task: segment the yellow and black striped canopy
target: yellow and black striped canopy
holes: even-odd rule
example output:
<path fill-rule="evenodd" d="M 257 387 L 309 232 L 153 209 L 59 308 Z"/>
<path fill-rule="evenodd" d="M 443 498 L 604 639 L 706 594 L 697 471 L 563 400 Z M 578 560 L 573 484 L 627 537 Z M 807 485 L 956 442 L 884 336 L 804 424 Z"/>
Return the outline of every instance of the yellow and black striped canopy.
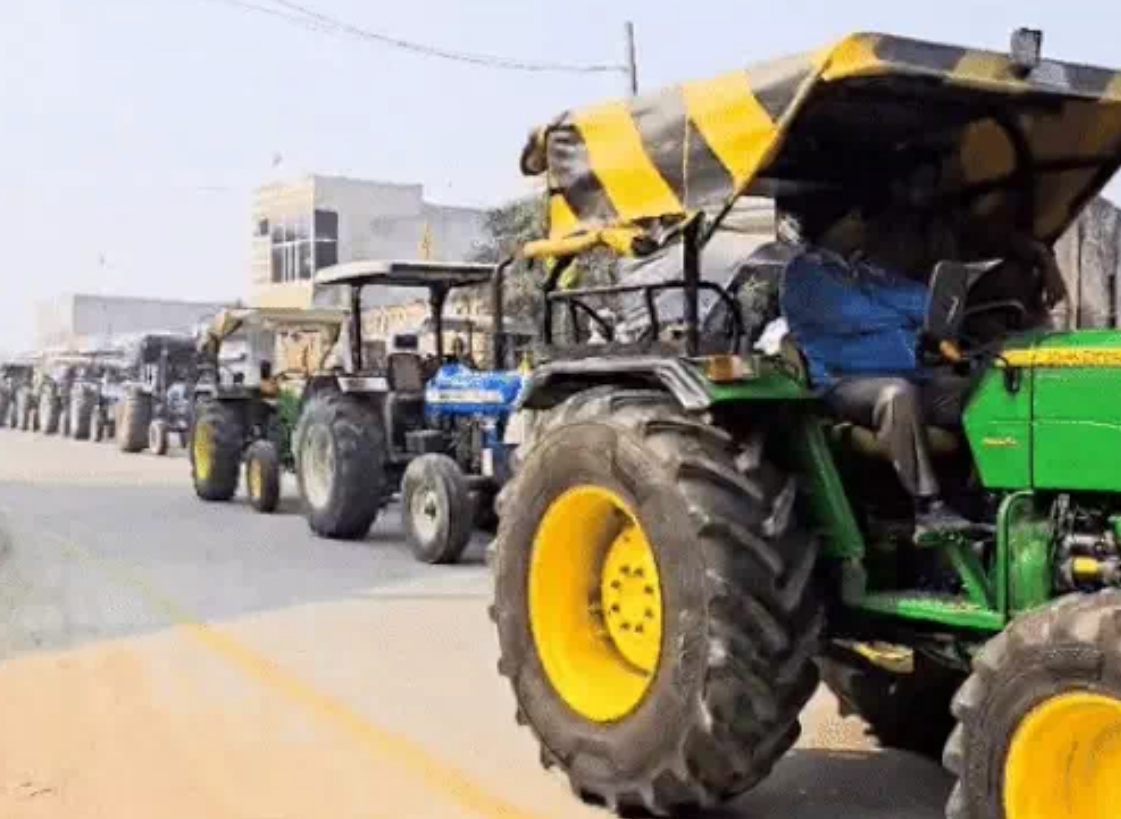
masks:
<path fill-rule="evenodd" d="M 982 230 L 1014 228 L 1052 242 L 1121 165 L 1121 74 L 1104 69 L 1044 60 L 1031 71 L 1019 70 L 1009 56 L 882 35 L 858 34 L 820 51 L 661 90 L 651 94 L 566 113 L 533 134 L 522 156 L 522 172 L 548 180 L 550 245 L 580 248 L 593 236 L 623 252 L 633 251 L 633 240 L 699 210 L 715 211 L 743 193 L 776 196 L 815 190 L 858 193 L 899 183 L 921 158 L 939 169 L 934 200 Z"/>

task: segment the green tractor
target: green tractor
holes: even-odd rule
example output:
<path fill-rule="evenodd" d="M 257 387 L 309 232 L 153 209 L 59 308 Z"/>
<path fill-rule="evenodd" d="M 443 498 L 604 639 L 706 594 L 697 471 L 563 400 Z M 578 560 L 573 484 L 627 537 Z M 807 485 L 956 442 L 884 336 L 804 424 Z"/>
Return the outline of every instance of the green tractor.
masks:
<path fill-rule="evenodd" d="M 561 116 L 533 135 L 522 157 L 522 172 L 548 179 L 550 237 L 524 246 L 522 256 L 549 263 L 538 362 L 519 407 L 528 420 L 516 472 L 502 493 L 493 572 L 501 673 L 512 683 L 519 722 L 534 731 L 544 765 L 564 771 L 578 796 L 618 811 L 663 814 L 718 805 L 758 785 L 799 737 L 799 714 L 823 678 L 845 708 L 862 716 L 882 744 L 939 757 L 958 779 L 946 812 L 953 819 L 1105 819 L 1117 816 L 1121 795 L 1121 332 L 1048 330 L 1057 267 L 1050 247 L 1121 166 L 1121 73 L 1040 59 L 1038 32 L 1019 31 L 1007 56 L 879 35 L 856 35 L 818 53 Z M 746 196 L 772 199 L 780 223 L 797 222 L 816 236 L 845 236 L 858 257 L 889 258 L 892 244 L 921 268 L 930 310 L 907 344 L 971 380 L 960 424 L 923 430 L 950 505 L 968 525 L 916 532 L 916 514 L 874 430 L 832 413 L 796 338 L 769 345 L 757 334 L 758 279 L 749 260 L 727 279 L 711 276 L 706 261 L 725 219 Z M 636 276 L 610 288 L 561 287 L 573 258 L 603 247 L 638 260 Z M 635 303 L 645 322 L 610 322 L 594 304 L 609 297 Z M 783 316 L 803 266 L 790 262 L 775 284 Z M 676 262 L 673 276 L 650 277 L 660 257 Z M 567 309 L 569 332 L 554 332 L 555 307 Z M 603 343 L 588 344 L 588 323 L 597 325 Z"/>
<path fill-rule="evenodd" d="M 279 506 L 282 472 L 295 468 L 291 437 L 299 411 L 300 397 L 306 380 L 322 369 L 322 363 L 336 343 L 347 314 L 342 309 L 240 308 L 220 311 L 206 327 L 199 340 L 199 379 L 195 386 L 189 449 L 195 493 L 204 501 L 228 501 L 235 495 L 244 462 L 249 502 L 256 511 L 270 514 Z M 281 369 L 274 366 L 281 342 L 310 341 L 293 352 L 301 361 L 287 361 Z"/>

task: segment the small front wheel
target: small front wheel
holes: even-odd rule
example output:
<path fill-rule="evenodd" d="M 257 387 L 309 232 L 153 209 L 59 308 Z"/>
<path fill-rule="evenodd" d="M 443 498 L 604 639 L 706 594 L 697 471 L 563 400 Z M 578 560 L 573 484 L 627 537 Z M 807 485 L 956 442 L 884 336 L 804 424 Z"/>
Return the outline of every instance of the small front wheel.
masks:
<path fill-rule="evenodd" d="M 158 456 L 163 456 L 167 454 L 169 446 L 169 432 L 167 422 L 161 419 L 155 419 L 150 423 L 148 433 L 148 447 L 151 452 Z"/>
<path fill-rule="evenodd" d="M 266 514 L 274 512 L 279 505 L 281 472 L 280 461 L 277 447 L 272 441 L 260 440 L 250 446 L 246 455 L 246 479 L 250 503 L 256 511 Z"/>
<path fill-rule="evenodd" d="M 464 475 L 454 460 L 442 454 L 427 454 L 414 459 L 406 470 L 402 485 L 402 512 L 407 540 L 415 558 L 421 562 L 432 564 L 454 563 L 459 560 L 471 537 L 475 513 L 475 504 Z"/>

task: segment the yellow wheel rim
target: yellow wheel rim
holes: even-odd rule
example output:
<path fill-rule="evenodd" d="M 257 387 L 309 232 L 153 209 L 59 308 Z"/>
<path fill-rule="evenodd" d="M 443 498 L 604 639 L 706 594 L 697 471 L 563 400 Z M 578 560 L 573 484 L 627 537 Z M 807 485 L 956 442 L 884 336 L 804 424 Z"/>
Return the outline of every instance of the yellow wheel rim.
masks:
<path fill-rule="evenodd" d="M 261 462 L 255 459 L 249 463 L 248 475 L 249 491 L 252 498 L 260 498 L 263 484 L 263 470 Z"/>
<path fill-rule="evenodd" d="M 642 702 L 657 672 L 662 645 L 662 591 L 655 555 L 635 514 L 617 494 L 597 486 L 578 486 L 557 497 L 543 517 L 534 539 L 529 576 L 529 612 L 531 629 L 544 670 L 555 691 L 573 711 L 594 722 L 609 723 L 627 716 Z"/>
<path fill-rule="evenodd" d="M 209 425 L 199 424 L 196 428 L 192 452 L 194 460 L 196 474 L 199 480 L 205 481 L 210 478 L 213 467 L 213 432 Z"/>
<path fill-rule="evenodd" d="M 1058 696 L 1046 701 L 1029 713 L 1015 733 L 1006 760 L 1004 789 L 1005 819 L 1115 819 L 1121 810 L 1121 699 L 1085 692 Z"/>

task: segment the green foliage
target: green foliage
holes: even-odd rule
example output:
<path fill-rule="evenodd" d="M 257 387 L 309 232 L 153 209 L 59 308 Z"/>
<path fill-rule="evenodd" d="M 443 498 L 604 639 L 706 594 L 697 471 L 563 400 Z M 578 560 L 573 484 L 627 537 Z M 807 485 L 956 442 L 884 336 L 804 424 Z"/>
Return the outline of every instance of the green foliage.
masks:
<path fill-rule="evenodd" d="M 547 230 L 546 201 L 544 197 L 527 197 L 509 202 L 490 211 L 485 222 L 486 237 L 471 260 L 494 263 L 514 255 L 525 243 L 545 237 Z M 541 286 L 545 276 L 545 266 L 539 262 L 531 265 L 524 261 L 517 261 L 507 275 L 505 305 L 507 315 L 512 318 L 529 321 L 539 321 L 543 307 Z M 575 262 L 574 286 L 584 287 L 610 284 L 617 281 L 617 260 L 606 251 L 588 254 Z M 481 294 L 472 294 L 472 297 L 486 297 Z"/>
<path fill-rule="evenodd" d="M 277 418 L 279 422 L 279 438 L 278 445 L 281 462 L 286 468 L 292 468 L 294 464 L 294 453 L 291 446 L 292 435 L 299 417 L 300 409 L 300 396 L 297 392 L 286 390 L 280 390 L 277 402 Z"/>

